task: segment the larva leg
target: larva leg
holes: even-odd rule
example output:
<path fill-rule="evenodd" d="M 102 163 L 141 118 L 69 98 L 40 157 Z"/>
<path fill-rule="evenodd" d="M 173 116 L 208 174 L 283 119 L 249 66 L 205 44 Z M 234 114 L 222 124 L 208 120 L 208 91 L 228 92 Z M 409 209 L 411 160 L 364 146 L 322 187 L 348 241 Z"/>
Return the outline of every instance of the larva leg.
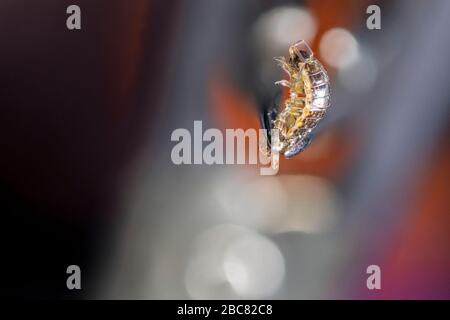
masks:
<path fill-rule="evenodd" d="M 274 59 L 278 62 L 278 63 L 281 68 L 291 77 L 292 72 L 293 72 L 291 68 L 285 58 L 286 57 L 278 57 Z"/>
<path fill-rule="evenodd" d="M 287 80 L 280 80 L 275 82 L 276 85 L 280 85 L 286 87 L 291 88 L 291 85 L 289 81 Z"/>

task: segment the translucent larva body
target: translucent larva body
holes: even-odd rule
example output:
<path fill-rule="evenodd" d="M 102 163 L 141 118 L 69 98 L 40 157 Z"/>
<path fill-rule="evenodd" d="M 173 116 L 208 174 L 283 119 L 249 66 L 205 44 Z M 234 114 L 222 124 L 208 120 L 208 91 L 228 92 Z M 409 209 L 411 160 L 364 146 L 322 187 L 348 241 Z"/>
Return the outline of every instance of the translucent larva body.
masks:
<path fill-rule="evenodd" d="M 310 141 L 310 134 L 325 114 L 330 105 L 330 88 L 329 79 L 326 71 L 320 62 L 314 57 L 312 52 L 308 45 L 303 40 L 296 43 L 289 48 L 289 59 L 287 60 L 283 57 L 277 59 L 280 65 L 288 74 L 290 80 L 282 80 L 275 83 L 285 86 L 289 88 L 289 96 L 284 103 L 285 107 L 277 116 L 274 122 L 274 128 L 279 130 L 279 142 L 276 149 L 287 157 L 292 157 L 306 148 Z"/>

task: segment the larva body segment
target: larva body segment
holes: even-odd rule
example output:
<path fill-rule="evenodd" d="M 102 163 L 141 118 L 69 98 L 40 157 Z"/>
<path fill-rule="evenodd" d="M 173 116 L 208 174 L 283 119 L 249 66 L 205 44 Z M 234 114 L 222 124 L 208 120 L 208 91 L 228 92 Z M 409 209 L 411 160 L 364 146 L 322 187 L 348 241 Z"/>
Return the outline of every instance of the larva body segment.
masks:
<path fill-rule="evenodd" d="M 274 128 L 279 130 L 280 136 L 280 141 L 276 149 L 287 157 L 291 157 L 300 152 L 310 143 L 310 133 L 324 116 L 330 105 L 330 88 L 329 79 L 326 71 L 320 62 L 314 57 L 312 52 L 308 45 L 302 40 L 289 47 L 289 61 L 282 57 L 277 59 L 280 65 L 288 74 L 290 80 L 282 80 L 275 83 L 285 86 L 289 88 L 289 96 L 284 103 L 285 107 L 278 115 L 274 123 Z"/>

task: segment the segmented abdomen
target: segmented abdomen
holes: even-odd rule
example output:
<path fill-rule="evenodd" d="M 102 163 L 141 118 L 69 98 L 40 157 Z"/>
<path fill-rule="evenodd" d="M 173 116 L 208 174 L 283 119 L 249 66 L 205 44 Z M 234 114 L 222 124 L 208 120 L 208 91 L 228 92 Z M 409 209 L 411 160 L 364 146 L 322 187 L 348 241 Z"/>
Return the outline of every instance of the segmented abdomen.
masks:
<path fill-rule="evenodd" d="M 290 81 L 281 83 L 290 88 L 289 97 L 285 102 L 285 108 L 279 115 L 274 126 L 280 130 L 281 146 L 281 152 L 288 156 L 294 152 L 298 153 L 300 147 L 305 148 L 309 141 L 304 141 L 312 130 L 324 116 L 330 105 L 330 90 L 329 79 L 325 69 L 319 61 L 312 56 L 308 59 L 299 65 L 299 69 L 295 70 L 286 66 L 284 69 L 289 73 Z"/>

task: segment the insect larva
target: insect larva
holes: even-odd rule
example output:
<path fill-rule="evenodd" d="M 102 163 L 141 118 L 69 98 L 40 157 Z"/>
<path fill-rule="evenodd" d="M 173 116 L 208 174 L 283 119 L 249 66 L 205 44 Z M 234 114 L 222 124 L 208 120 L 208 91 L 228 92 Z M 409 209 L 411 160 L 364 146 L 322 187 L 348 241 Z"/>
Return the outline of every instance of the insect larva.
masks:
<path fill-rule="evenodd" d="M 326 70 L 322 65 L 313 55 L 312 51 L 304 40 L 302 40 L 292 45 L 289 49 L 289 59 L 287 60 L 283 57 L 276 59 L 289 76 L 289 80 L 284 80 L 278 81 L 275 83 L 289 88 L 289 96 L 284 103 L 285 107 L 277 116 L 274 122 L 274 128 L 279 130 L 279 143 L 276 149 L 287 157 L 291 157 L 302 151 L 309 145 L 311 138 L 311 133 L 325 114 L 330 105 L 330 88 L 329 79 Z"/>

